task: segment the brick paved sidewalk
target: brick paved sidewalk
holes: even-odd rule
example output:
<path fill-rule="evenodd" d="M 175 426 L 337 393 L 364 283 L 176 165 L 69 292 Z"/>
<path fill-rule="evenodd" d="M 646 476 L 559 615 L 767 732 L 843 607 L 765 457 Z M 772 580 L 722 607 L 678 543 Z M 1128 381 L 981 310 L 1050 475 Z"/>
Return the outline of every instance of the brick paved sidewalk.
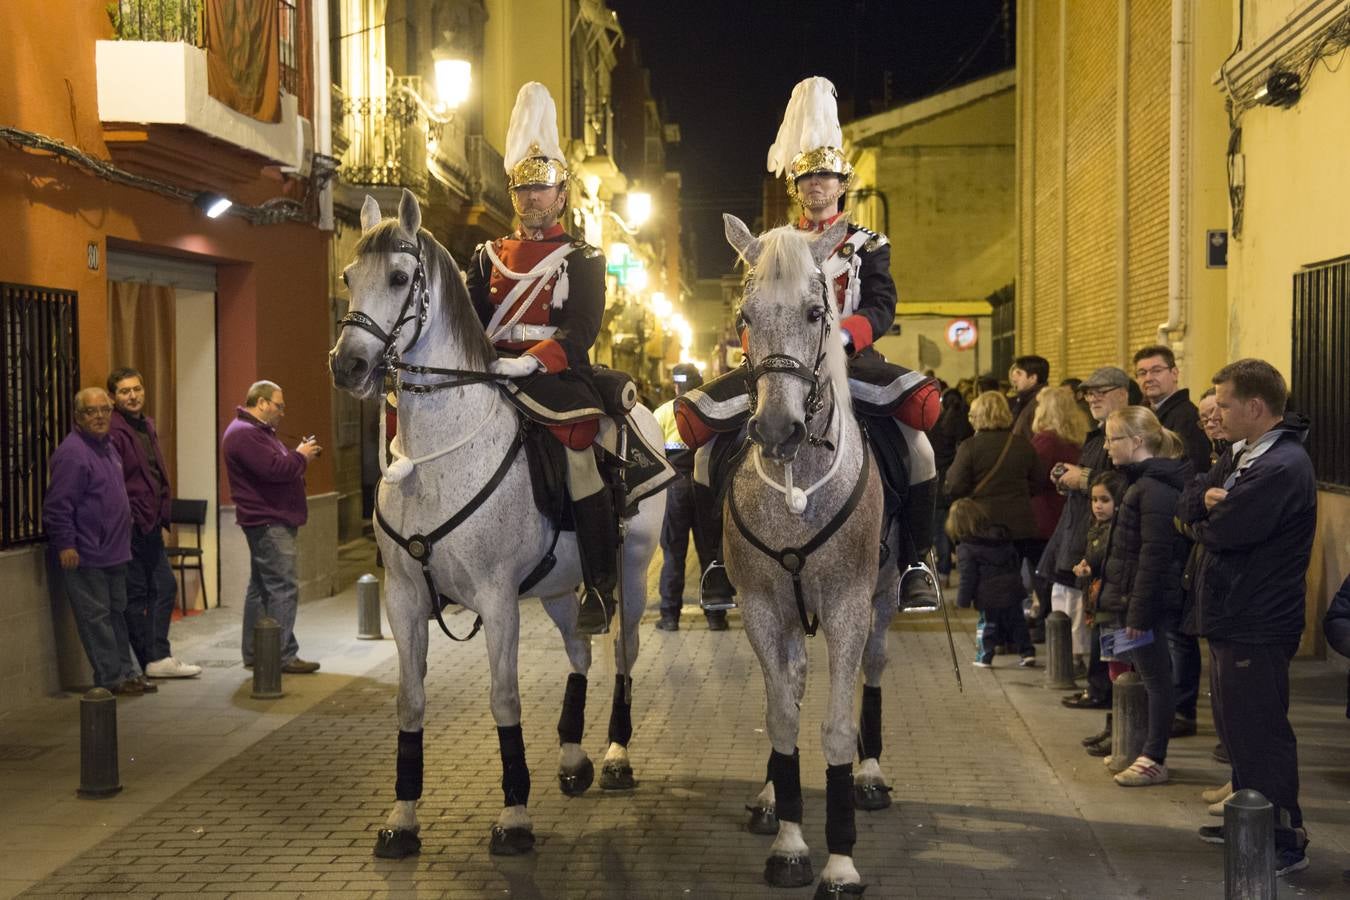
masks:
<path fill-rule="evenodd" d="M 393 797 L 396 662 L 381 662 L 63 866 L 31 889 L 31 896 L 155 895 L 357 897 L 385 895 L 650 898 L 807 897 L 812 890 L 770 890 L 760 879 L 770 839 L 747 834 L 743 806 L 757 792 L 766 755 L 761 674 L 734 612 L 731 632 L 710 633 L 688 609 L 680 633 L 657 633 L 650 614 L 642 628 L 643 651 L 636 674 L 632 755 L 640 787 L 628 794 L 563 797 L 556 784 L 556 727 L 566 666 L 557 635 L 536 603 L 523 607 L 522 695 L 537 850 L 523 859 L 491 859 L 485 845 L 500 804 L 500 773 L 482 640 L 464 646 L 434 640 L 428 680 L 427 766 L 420 856 L 398 862 L 374 860 L 370 847 Z M 885 685 L 884 768 L 895 788 L 891 810 L 859 814 L 856 862 L 872 897 L 1222 897 L 1222 852 L 1193 837 L 1204 811 L 1193 795 L 1222 779 L 1217 765 L 1204 763 L 1212 737 L 1175 743 L 1179 783 L 1154 789 L 1120 790 L 1076 742 L 1100 723 L 1098 715 L 1064 710 L 1038 670 L 969 668 L 970 620 L 961 618 L 957 640 L 966 692 L 957 692 L 939 616 L 897 625 Z M 1318 768 L 1305 783 L 1314 867 L 1281 887 L 1281 896 L 1344 896 L 1346 779 Z M 818 744 L 825 666 L 823 643 L 816 641 L 801 737 L 806 833 L 817 874 L 824 863 L 824 764 Z M 613 669 L 599 663 L 592 671 L 585 746 L 597 761 L 603 750 Z M 1309 733 L 1298 727 L 1306 755 L 1335 750 L 1347 723 L 1328 719 Z M 136 802 L 130 793 L 88 807 Z"/>

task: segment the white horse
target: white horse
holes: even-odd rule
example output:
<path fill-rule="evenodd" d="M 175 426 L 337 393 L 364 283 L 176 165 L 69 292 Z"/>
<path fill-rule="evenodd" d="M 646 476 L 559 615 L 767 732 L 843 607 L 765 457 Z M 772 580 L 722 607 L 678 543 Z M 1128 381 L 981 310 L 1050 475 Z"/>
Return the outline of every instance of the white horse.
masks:
<path fill-rule="evenodd" d="M 879 473 L 852 412 L 836 307 L 819 263 L 843 239 L 843 220 L 814 242 L 789 226 L 754 238 L 737 218 L 726 215 L 727 238 L 749 265 L 741 313 L 748 327 L 752 417 L 747 428 L 752 446 L 729 479 L 724 537 L 728 573 L 740 592 L 743 624 L 762 666 L 767 694 L 767 730 L 772 744 L 768 782 L 760 802 L 776 809 L 778 828 L 763 875 L 770 885 L 795 888 L 813 881 L 808 848 L 801 831 L 802 807 L 797 742 L 807 668 L 806 641 L 820 625 L 829 651 L 830 689 L 822 740 L 826 763 L 826 833 L 829 857 L 816 892 L 817 897 L 861 893 L 861 879 L 851 857 L 855 838 L 852 764 L 858 732 L 852 716 L 855 686 L 873 622 L 872 595 L 876 587 L 883 499 Z"/>
<path fill-rule="evenodd" d="M 378 488 L 376 537 L 386 568 L 386 610 L 399 654 L 397 800 L 376 842 L 376 856 L 399 859 L 421 849 L 415 808 L 422 789 L 422 750 L 429 619 L 439 614 L 437 591 L 480 617 L 491 671 L 490 707 L 497 727 L 503 764 L 504 807 L 492 830 L 490 852 L 499 856 L 528 852 L 535 841 L 527 806 L 530 784 L 523 743 L 517 664 L 520 620 L 518 588 L 555 544 L 556 566 L 528 592 L 538 597 L 560 632 L 570 666 L 560 721 L 559 783 L 565 794 L 580 794 L 592 783 L 594 768 L 581 744 L 591 640 L 576 630 L 576 586 L 583 580 L 574 533 L 555 534 L 550 520 L 535 508 L 526 457 L 519 450 L 521 418 L 487 367 L 495 355 L 472 306 L 461 272 L 446 249 L 420 227 L 421 213 L 415 197 L 404 190 L 397 219 L 382 220 L 378 204 L 368 196 L 361 212 L 362 235 L 353 262 L 342 272 L 352 303 L 328 362 L 336 386 L 359 397 L 378 397 L 390 368 L 400 381 L 395 456 Z M 626 746 L 632 733 L 627 677 L 638 656 L 638 624 L 646 602 L 646 576 L 664 514 L 664 493 L 645 499 L 627 525 L 621 560 L 621 626 L 615 649 L 617 679 L 601 776 L 601 788 L 623 789 L 635 786 Z M 648 409 L 636 407 L 632 414 L 648 443 L 661 446 L 661 429 Z"/>

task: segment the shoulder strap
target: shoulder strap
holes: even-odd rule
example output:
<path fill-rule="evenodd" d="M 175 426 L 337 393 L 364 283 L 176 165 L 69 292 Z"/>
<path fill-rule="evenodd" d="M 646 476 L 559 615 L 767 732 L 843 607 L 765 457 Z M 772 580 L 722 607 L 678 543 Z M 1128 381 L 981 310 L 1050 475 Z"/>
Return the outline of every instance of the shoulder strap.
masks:
<path fill-rule="evenodd" d="M 991 480 L 998 471 L 1004 461 L 1012 443 L 1015 433 L 1010 430 L 1008 438 L 1005 442 L 999 455 L 993 467 L 986 474 L 977 485 L 971 495 L 972 500 L 978 496 Z"/>

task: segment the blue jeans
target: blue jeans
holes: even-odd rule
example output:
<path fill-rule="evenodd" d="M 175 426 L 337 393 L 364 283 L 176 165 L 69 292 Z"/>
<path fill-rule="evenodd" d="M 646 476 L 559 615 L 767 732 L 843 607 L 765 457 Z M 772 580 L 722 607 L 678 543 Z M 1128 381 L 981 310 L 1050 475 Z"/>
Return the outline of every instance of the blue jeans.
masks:
<path fill-rule="evenodd" d="M 1148 715 L 1147 735 L 1141 754 L 1158 763 L 1165 762 L 1171 727 L 1175 710 L 1170 650 L 1163 630 L 1166 624 L 1160 620 L 1154 628 L 1155 639 L 1148 644 L 1131 650 L 1124 654 L 1124 658 L 1133 665 L 1143 683 L 1147 693 Z"/>
<path fill-rule="evenodd" d="M 976 635 L 977 658 L 984 662 L 992 661 L 997 645 L 1003 644 L 1013 648 L 1024 658 L 1035 658 L 1035 649 L 1031 640 L 1027 623 L 1020 606 L 1014 605 L 1005 608 L 980 611 Z"/>
<path fill-rule="evenodd" d="M 1170 651 L 1173 676 L 1173 686 L 1176 715 L 1192 720 L 1196 719 L 1202 665 L 1202 661 L 1198 638 L 1181 631 L 1182 610 L 1168 611 L 1165 619 L 1167 640 Z"/>
<path fill-rule="evenodd" d="M 135 675 L 131 667 L 125 612 L 127 601 L 125 564 L 107 567 L 80 567 L 73 569 L 60 569 L 63 585 L 74 616 L 79 636 L 94 672 L 95 685 L 110 688 Z"/>
<path fill-rule="evenodd" d="M 165 553 L 162 530 L 157 527 L 144 534 L 133 526 L 131 542 L 132 559 L 127 568 L 126 592 L 127 596 L 126 620 L 129 640 L 142 668 L 150 663 L 171 656 L 168 635 L 177 593 L 177 584 Z"/>
<path fill-rule="evenodd" d="M 254 629 L 258 620 L 265 616 L 274 619 L 281 628 L 282 666 L 290 663 L 298 656 L 298 645 L 293 632 L 298 606 L 298 588 L 296 566 L 296 528 L 280 525 L 243 527 L 250 551 L 251 575 L 245 599 L 241 650 L 244 664 L 253 665 Z"/>

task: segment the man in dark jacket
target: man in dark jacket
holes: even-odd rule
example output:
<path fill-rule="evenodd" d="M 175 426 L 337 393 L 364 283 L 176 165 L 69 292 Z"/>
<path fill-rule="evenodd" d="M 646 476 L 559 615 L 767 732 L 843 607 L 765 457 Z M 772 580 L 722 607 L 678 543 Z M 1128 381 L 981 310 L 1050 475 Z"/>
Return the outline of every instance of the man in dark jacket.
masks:
<path fill-rule="evenodd" d="M 1009 379 L 1016 394 L 1009 404 L 1014 418 L 1013 431 L 1030 441 L 1032 434 L 1032 426 L 1037 406 L 1038 393 L 1047 386 L 1049 375 L 1049 362 L 1043 357 L 1035 355 L 1016 357 L 1009 372 Z"/>
<path fill-rule="evenodd" d="M 1071 579 L 1073 567 L 1083 559 L 1086 551 L 1087 532 L 1092 520 L 1089 496 L 1092 477 L 1098 472 L 1112 467 L 1105 445 L 1103 424 L 1111 413 L 1130 404 L 1131 381 L 1127 373 L 1116 367 L 1103 367 L 1096 370 L 1079 388 L 1090 409 L 1095 424 L 1082 445 L 1079 465 L 1067 465 L 1055 481 L 1056 488 L 1067 497 L 1064 509 L 1044 553 L 1038 570 L 1047 578 L 1066 572 Z M 1090 645 L 1087 691 L 1063 698 L 1062 703 L 1071 708 L 1105 709 L 1111 706 L 1111 686 L 1106 665 L 1101 661 L 1098 630 L 1094 627 Z"/>
<path fill-rule="evenodd" d="M 171 655 L 169 633 L 176 593 L 176 583 L 166 555 L 162 529 L 169 525 L 171 494 L 167 470 L 154 422 L 145 412 L 146 392 L 140 372 L 125 367 L 114 370 L 106 380 L 115 407 L 108 438 L 120 456 L 132 513 L 131 558 L 127 571 L 127 600 L 126 619 L 130 644 L 147 676 L 155 678 L 185 678 L 200 675 L 202 667 L 180 661 Z"/>
<path fill-rule="evenodd" d="M 1176 433 L 1182 440 L 1185 447 L 1185 456 L 1191 463 L 1195 474 L 1206 472 L 1210 466 L 1212 444 L 1201 426 L 1197 407 L 1191 402 L 1188 389 L 1178 387 L 1179 373 L 1172 350 L 1166 346 L 1155 345 L 1142 348 L 1134 354 L 1135 375 L 1146 401 L 1164 427 Z"/>
<path fill-rule="evenodd" d="M 1302 445 L 1308 426 L 1285 419 L 1287 388 L 1282 375 L 1266 361 L 1245 358 L 1222 368 L 1213 378 L 1223 430 L 1233 442 L 1233 471 L 1221 479 L 1223 466 L 1211 473 L 1199 511 L 1183 501 L 1178 510 L 1206 551 L 1195 575 L 1197 614 L 1201 633 L 1208 638 L 1211 655 L 1211 689 L 1216 699 L 1216 728 L 1231 757 L 1234 791 L 1255 788 L 1276 806 L 1277 874 L 1287 874 L 1305 867 L 1307 838 L 1298 801 L 1297 742 L 1288 718 L 1290 661 L 1297 650 L 1304 626 L 1307 572 L 1316 525 L 1316 484 L 1312 465 Z M 1222 828 L 1200 829 L 1205 839 L 1222 842 Z"/>

